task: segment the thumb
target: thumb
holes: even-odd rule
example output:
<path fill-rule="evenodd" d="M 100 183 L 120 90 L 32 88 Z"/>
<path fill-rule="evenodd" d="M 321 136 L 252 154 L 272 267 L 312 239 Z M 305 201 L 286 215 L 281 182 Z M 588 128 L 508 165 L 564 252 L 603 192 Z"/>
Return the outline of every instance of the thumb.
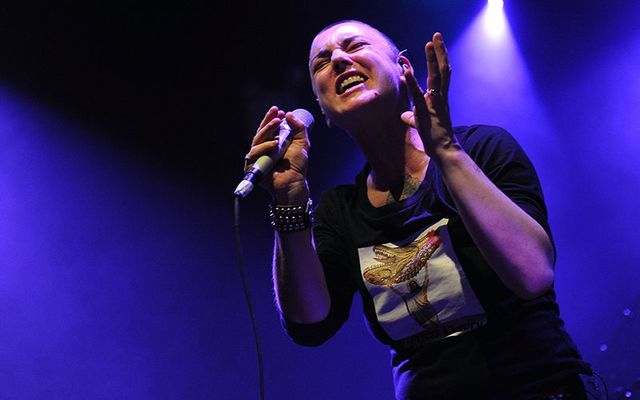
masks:
<path fill-rule="evenodd" d="M 294 131 L 298 131 L 306 129 L 304 124 L 296 115 L 291 112 L 287 112 L 285 117 L 289 125 Z"/>
<path fill-rule="evenodd" d="M 401 120 L 407 125 L 411 127 L 416 128 L 414 113 L 410 111 L 406 111 L 401 114 Z"/>

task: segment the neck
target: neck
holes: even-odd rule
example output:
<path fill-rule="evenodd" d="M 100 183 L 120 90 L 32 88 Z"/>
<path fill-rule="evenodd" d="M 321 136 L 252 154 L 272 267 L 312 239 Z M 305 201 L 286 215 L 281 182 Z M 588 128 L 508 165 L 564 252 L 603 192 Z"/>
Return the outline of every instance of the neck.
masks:
<path fill-rule="evenodd" d="M 423 181 L 429 159 L 426 154 L 421 140 L 417 131 L 407 126 L 398 118 L 392 122 L 382 123 L 378 120 L 376 125 L 369 125 L 366 130 L 360 130 L 352 133 L 358 143 L 371 167 L 369 182 L 373 189 L 380 191 L 402 192 L 408 176 Z"/>
<path fill-rule="evenodd" d="M 429 158 L 424 150 L 424 146 L 417 130 L 409 127 L 401 120 L 400 115 L 405 111 L 409 109 L 410 105 L 405 96 L 392 97 L 388 96 L 377 100 L 355 110 L 351 110 L 348 118 L 336 117 L 339 126 L 348 131 L 358 144 L 371 167 L 368 183 L 369 188 L 375 191 L 395 193 L 402 190 L 407 175 L 423 181 Z"/>

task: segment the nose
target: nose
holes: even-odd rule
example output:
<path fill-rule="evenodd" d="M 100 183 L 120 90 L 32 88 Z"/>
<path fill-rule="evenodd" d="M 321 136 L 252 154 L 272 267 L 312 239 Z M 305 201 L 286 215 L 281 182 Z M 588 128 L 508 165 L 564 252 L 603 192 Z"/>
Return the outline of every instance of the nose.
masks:
<path fill-rule="evenodd" d="M 331 63 L 334 70 L 339 73 L 344 71 L 348 66 L 352 65 L 352 61 L 347 52 L 346 52 L 341 49 L 336 49 L 332 52 L 331 59 Z"/>

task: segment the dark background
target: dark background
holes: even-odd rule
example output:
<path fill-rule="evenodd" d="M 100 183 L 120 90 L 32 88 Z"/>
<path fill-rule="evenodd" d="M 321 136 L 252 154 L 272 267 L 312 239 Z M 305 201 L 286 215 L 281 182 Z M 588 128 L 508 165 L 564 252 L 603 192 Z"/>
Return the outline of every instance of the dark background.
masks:
<path fill-rule="evenodd" d="M 421 60 L 422 35 L 440 28 L 454 40 L 485 4 L 480 1 L 461 1 L 433 2 L 403 0 L 391 5 L 382 1 L 318 2 L 233 2 L 216 6 L 206 2 L 187 2 L 183 4 L 151 4 L 139 1 L 84 4 L 77 2 L 62 2 L 15 7 L 5 6 L 0 19 L 2 33 L 0 40 L 4 55 L 0 62 L 4 82 L 68 118 L 90 127 L 117 147 L 138 152 L 153 162 L 159 158 L 172 164 L 168 169 L 185 170 L 187 176 L 207 176 L 219 165 L 238 165 L 238 147 L 246 146 L 255 127 L 249 123 L 260 118 L 249 113 L 257 102 L 269 104 L 269 93 L 288 97 L 316 112 L 307 75 L 306 64 L 309 43 L 317 31 L 332 21 L 348 18 L 361 18 L 386 31 L 405 48 L 412 48 L 414 59 Z M 538 73 L 571 73 L 551 67 L 588 56 L 589 38 L 598 39 L 599 24 L 610 29 L 606 14 L 616 14 L 605 1 L 582 7 L 544 2 L 533 4 L 515 1 L 508 4 L 514 32 L 525 56 L 540 63 Z M 572 46 L 558 43 L 559 38 Z"/>
<path fill-rule="evenodd" d="M 349 179 L 362 162 L 348 136 L 325 127 L 310 90 L 306 67 L 308 45 L 317 31 L 327 24 L 347 17 L 366 21 L 392 36 L 424 74 L 422 46 L 434 30 L 441 30 L 450 45 L 456 42 L 486 3 L 479 1 L 357 1 L 345 2 L 235 2 L 213 6 L 210 2 L 156 3 L 136 1 L 95 4 L 76 2 L 1 4 L 0 13 L 0 249 L 0 399 L 104 398 L 241 399 L 257 397 L 255 354 L 234 252 L 231 194 L 242 173 L 242 160 L 261 116 L 272 103 L 287 109 L 305 107 L 316 116 L 310 177 L 314 197 L 329 186 Z M 512 33 L 563 151 L 551 164 L 540 165 L 559 253 L 557 284 L 563 317 L 586 358 L 607 376 L 612 394 L 632 390 L 638 371 L 637 309 L 639 304 L 636 194 L 640 186 L 637 137 L 640 82 L 633 73 L 640 62 L 639 7 L 632 1 L 506 1 Z M 264 344 L 267 398 L 392 398 L 392 386 L 386 349 L 367 335 L 356 302 L 350 322 L 329 344 L 315 350 L 295 347 L 280 330 L 272 302 L 269 268 L 272 236 L 266 218 L 264 193 L 257 193 L 243 202 L 242 229 L 248 274 Z"/>
<path fill-rule="evenodd" d="M 421 46 L 433 30 L 443 30 L 453 41 L 486 3 L 479 1 L 398 1 L 393 4 L 379 0 L 340 2 L 232 2 L 215 6 L 208 2 L 195 2 L 154 4 L 138 1 L 85 4 L 70 1 L 36 5 L 4 6 L 0 18 L 2 56 L 0 66 L 4 83 L 68 118 L 87 126 L 113 145 L 145 157 L 151 162 L 169 163 L 168 170 L 184 171 L 188 177 L 209 177 L 222 165 L 237 165 L 256 127 L 251 122 L 260 119 L 252 108 L 283 97 L 316 112 L 306 69 L 309 44 L 316 32 L 330 22 L 348 18 L 360 18 L 390 34 L 417 62 L 422 60 Z M 535 76 L 559 81 L 573 73 L 569 65 L 597 61 L 598 48 L 634 31 L 632 24 L 613 23 L 629 6 L 623 2 L 538 2 L 510 1 L 507 6 L 514 35 Z"/>

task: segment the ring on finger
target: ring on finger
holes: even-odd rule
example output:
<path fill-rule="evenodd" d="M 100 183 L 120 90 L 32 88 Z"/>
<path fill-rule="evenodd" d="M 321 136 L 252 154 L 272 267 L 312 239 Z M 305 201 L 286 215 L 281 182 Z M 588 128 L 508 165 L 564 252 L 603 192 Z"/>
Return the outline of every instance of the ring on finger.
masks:
<path fill-rule="evenodd" d="M 432 97 L 440 96 L 440 91 L 437 89 L 433 88 L 429 88 L 427 91 L 427 94 Z"/>

